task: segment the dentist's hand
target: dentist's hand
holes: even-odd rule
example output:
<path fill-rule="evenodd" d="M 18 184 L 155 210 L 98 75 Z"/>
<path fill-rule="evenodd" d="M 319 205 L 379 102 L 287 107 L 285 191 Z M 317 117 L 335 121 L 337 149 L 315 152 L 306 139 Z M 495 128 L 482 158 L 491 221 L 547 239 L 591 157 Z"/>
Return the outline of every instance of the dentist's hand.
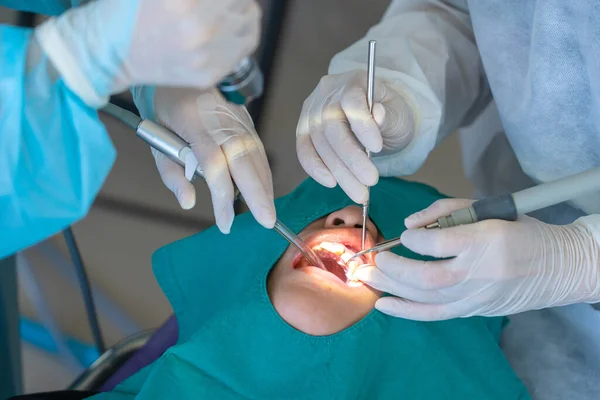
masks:
<path fill-rule="evenodd" d="M 408 259 L 386 252 L 376 256 L 376 266 L 368 266 L 358 270 L 355 276 L 366 284 L 395 296 L 380 298 L 375 307 L 386 314 L 409 319 L 429 321 L 474 316 L 497 316 L 514 314 L 523 311 L 582 302 L 600 302 L 600 248 L 583 219 L 566 226 L 549 225 L 529 217 L 522 217 L 516 222 L 492 220 L 452 228 L 429 230 L 419 228 L 435 221 L 440 217 L 471 204 L 470 200 L 444 199 L 405 220 L 408 230 L 401 235 L 404 246 L 419 254 L 450 259 L 428 262 Z"/>
<path fill-rule="evenodd" d="M 183 209 L 191 209 L 195 204 L 196 199 L 194 186 L 189 182 L 197 165 L 202 170 L 211 193 L 216 222 L 222 233 L 228 233 L 234 218 L 234 182 L 240 190 L 250 210 L 258 222 L 268 228 L 273 228 L 276 215 L 271 172 L 263 145 L 258 136 L 246 108 L 228 103 L 217 90 L 203 91 L 192 89 L 156 88 L 153 98 L 154 110 L 157 121 L 178 134 L 191 145 L 193 152 L 186 160 L 186 170 L 162 154 L 153 150 L 157 166 L 164 183 L 176 196 Z M 143 94 L 136 91 L 136 97 Z"/>
<path fill-rule="evenodd" d="M 368 197 L 367 186 L 376 185 L 379 176 L 375 165 L 366 156 L 365 147 L 374 153 L 400 150 L 409 144 L 415 132 L 415 120 L 412 108 L 406 101 L 390 84 L 378 79 L 375 82 L 373 114 L 369 112 L 366 95 L 367 73 L 363 70 L 356 70 L 340 74 L 325 76 L 304 103 L 297 128 L 297 153 L 301 165 L 310 176 L 324 186 L 333 187 L 339 184 L 352 200 L 358 203 L 364 203 Z"/>
<path fill-rule="evenodd" d="M 206 89 L 214 87 L 217 82 L 233 70 L 240 61 L 255 50 L 260 37 L 261 10 L 255 0 L 97 0 L 69 10 L 60 16 L 49 20 L 36 29 L 37 39 L 69 86 L 86 101 L 91 98 L 89 85 L 96 97 L 104 98 L 110 94 L 122 91 L 131 86 L 143 84 L 165 86 L 192 87 Z"/>

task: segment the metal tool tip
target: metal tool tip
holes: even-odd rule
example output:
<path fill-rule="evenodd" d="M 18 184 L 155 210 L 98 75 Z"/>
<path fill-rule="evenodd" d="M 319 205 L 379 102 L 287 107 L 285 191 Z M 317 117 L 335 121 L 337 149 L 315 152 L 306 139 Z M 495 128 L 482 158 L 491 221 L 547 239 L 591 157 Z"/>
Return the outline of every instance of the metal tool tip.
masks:
<path fill-rule="evenodd" d="M 345 262 L 345 263 L 347 266 L 349 262 L 356 258 L 360 256 L 362 254 L 359 254 L 362 252 L 360 252 L 358 253 L 357 253 L 351 257 L 346 261 Z"/>
<path fill-rule="evenodd" d="M 426 229 L 435 229 L 440 228 L 440 224 L 437 222 L 435 222 L 426 226 Z"/>

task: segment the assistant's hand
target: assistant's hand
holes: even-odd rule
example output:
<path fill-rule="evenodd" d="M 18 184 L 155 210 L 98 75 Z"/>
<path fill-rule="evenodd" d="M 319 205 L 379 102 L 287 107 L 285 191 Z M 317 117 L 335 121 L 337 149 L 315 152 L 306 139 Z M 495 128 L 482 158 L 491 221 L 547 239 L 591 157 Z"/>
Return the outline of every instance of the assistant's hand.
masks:
<path fill-rule="evenodd" d="M 35 32 L 38 40 L 72 90 L 78 93 L 85 101 L 89 95 L 83 86 L 91 86 L 99 98 L 122 91 L 131 86 L 144 84 L 162 86 L 192 87 L 206 89 L 214 87 L 217 82 L 232 71 L 239 62 L 255 50 L 260 36 L 261 11 L 255 0 L 97 0 L 71 10 L 42 24 Z"/>
<path fill-rule="evenodd" d="M 297 127 L 297 153 L 301 165 L 310 176 L 324 186 L 333 187 L 338 183 L 353 201 L 363 204 L 368 198 L 367 186 L 375 185 L 378 180 L 378 172 L 375 166 L 366 156 L 365 147 L 375 153 L 402 149 L 408 145 L 415 132 L 415 120 L 412 108 L 400 94 L 389 84 L 379 79 L 375 79 L 373 115 L 369 112 L 366 94 L 367 73 L 363 70 L 357 70 L 323 77 L 317 87 L 304 103 Z"/>
<path fill-rule="evenodd" d="M 356 272 L 355 277 L 371 286 L 397 297 L 380 298 L 375 306 L 382 312 L 402 318 L 428 321 L 473 316 L 502 316 L 530 310 L 575 303 L 600 301 L 600 249 L 590 231 L 580 222 L 564 226 L 549 225 L 525 216 L 514 222 L 494 220 L 439 230 L 427 230 L 420 228 L 452 212 L 470 205 L 470 200 L 445 199 L 436 202 L 428 208 L 405 219 L 408 230 L 401 235 L 404 246 L 419 254 L 440 258 L 455 257 L 450 259 L 430 262 L 412 260 L 386 252 L 376 256 L 376 266 L 364 267 Z"/>
<path fill-rule="evenodd" d="M 176 196 L 183 209 L 191 209 L 195 204 L 196 199 L 194 186 L 189 182 L 197 165 L 201 168 L 211 193 L 216 222 L 222 233 L 228 233 L 234 218 L 234 189 L 232 178 L 242 194 L 250 210 L 258 222 L 269 229 L 274 226 L 276 216 L 271 172 L 263 145 L 258 136 L 246 108 L 228 103 L 217 90 L 203 91 L 192 89 L 156 88 L 153 98 L 154 110 L 157 121 L 178 134 L 191 145 L 193 152 L 186 160 L 186 170 L 157 151 L 153 150 L 157 166 L 164 183 Z"/>

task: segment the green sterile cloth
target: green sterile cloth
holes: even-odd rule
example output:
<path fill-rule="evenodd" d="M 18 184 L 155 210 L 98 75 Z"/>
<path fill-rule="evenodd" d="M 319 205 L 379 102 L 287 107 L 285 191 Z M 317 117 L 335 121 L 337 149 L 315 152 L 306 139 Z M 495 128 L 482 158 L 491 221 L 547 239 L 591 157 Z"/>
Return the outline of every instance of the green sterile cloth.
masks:
<path fill-rule="evenodd" d="M 529 399 L 526 390 L 507 362 L 498 344 L 504 318 L 473 318 L 427 323 L 393 318 L 374 310 L 356 324 L 336 334 L 318 337 L 307 335 L 286 324 L 277 313 L 270 302 L 266 286 L 267 275 L 287 247 L 287 242 L 274 231 L 262 228 L 248 213 L 236 218 L 230 235 L 222 235 L 215 227 L 162 248 L 153 255 L 154 273 L 175 310 L 180 330 L 178 342 L 159 359 L 117 387 L 116 393 L 100 395 L 96 398 L 127 399 L 136 394 L 141 399 L 402 399 L 436 400 Z M 405 229 L 403 221 L 409 215 L 424 208 L 443 196 L 428 186 L 395 179 L 382 179 L 371 191 L 370 217 L 386 238 L 396 237 Z M 311 222 L 352 203 L 339 188 L 327 189 L 308 179 L 294 191 L 276 202 L 279 219 L 298 233 Z M 405 256 L 420 258 L 399 246 L 394 251 Z"/>

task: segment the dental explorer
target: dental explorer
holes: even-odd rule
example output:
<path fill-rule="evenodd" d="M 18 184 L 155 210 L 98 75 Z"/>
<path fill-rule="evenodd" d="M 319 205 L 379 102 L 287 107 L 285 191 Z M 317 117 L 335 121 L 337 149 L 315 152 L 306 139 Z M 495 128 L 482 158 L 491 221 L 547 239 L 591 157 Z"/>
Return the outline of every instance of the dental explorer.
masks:
<path fill-rule="evenodd" d="M 542 184 L 510 194 L 481 199 L 476 201 L 469 207 L 457 210 L 449 215 L 441 217 L 434 223 L 427 225 L 426 229 L 446 228 L 474 223 L 485 220 L 494 219 L 509 221 L 515 221 L 519 216 L 588 194 L 600 190 L 600 166 L 586 171 L 559 179 L 555 181 Z M 401 244 L 399 237 L 381 243 L 369 249 L 357 253 L 346 262 L 367 253 L 385 251 Z"/>
<path fill-rule="evenodd" d="M 385 251 L 389 250 L 394 247 L 401 245 L 400 237 L 384 241 L 371 248 L 363 250 L 357 253 L 351 257 L 346 261 L 346 264 L 352 260 L 365 254 L 369 253 Z"/>
<path fill-rule="evenodd" d="M 372 117 L 373 108 L 374 90 L 375 64 L 376 42 L 375 40 L 370 40 L 369 43 L 368 54 L 367 77 L 367 102 L 370 116 Z M 362 212 L 362 216 L 361 251 L 365 249 L 365 245 L 367 230 L 367 223 L 370 199 L 369 197 L 363 205 Z M 370 160 L 371 155 L 369 150 L 367 148 L 366 151 L 367 156 Z M 370 198 L 370 188 L 367 186 L 368 194 Z"/>
<path fill-rule="evenodd" d="M 102 110 L 136 131 L 137 136 L 143 140 L 152 147 L 165 155 L 175 162 L 184 167 L 186 156 L 192 151 L 188 143 L 180 137 L 168 129 L 147 119 L 142 119 L 136 115 L 113 104 L 109 103 Z M 324 265 L 311 248 L 305 243 L 277 218 L 274 228 L 282 237 L 299 250 L 301 254 L 315 266 L 325 270 Z M 197 167 L 194 174 L 204 180 L 203 172 Z M 236 186 L 235 191 L 236 197 L 243 201 L 244 200 Z"/>

